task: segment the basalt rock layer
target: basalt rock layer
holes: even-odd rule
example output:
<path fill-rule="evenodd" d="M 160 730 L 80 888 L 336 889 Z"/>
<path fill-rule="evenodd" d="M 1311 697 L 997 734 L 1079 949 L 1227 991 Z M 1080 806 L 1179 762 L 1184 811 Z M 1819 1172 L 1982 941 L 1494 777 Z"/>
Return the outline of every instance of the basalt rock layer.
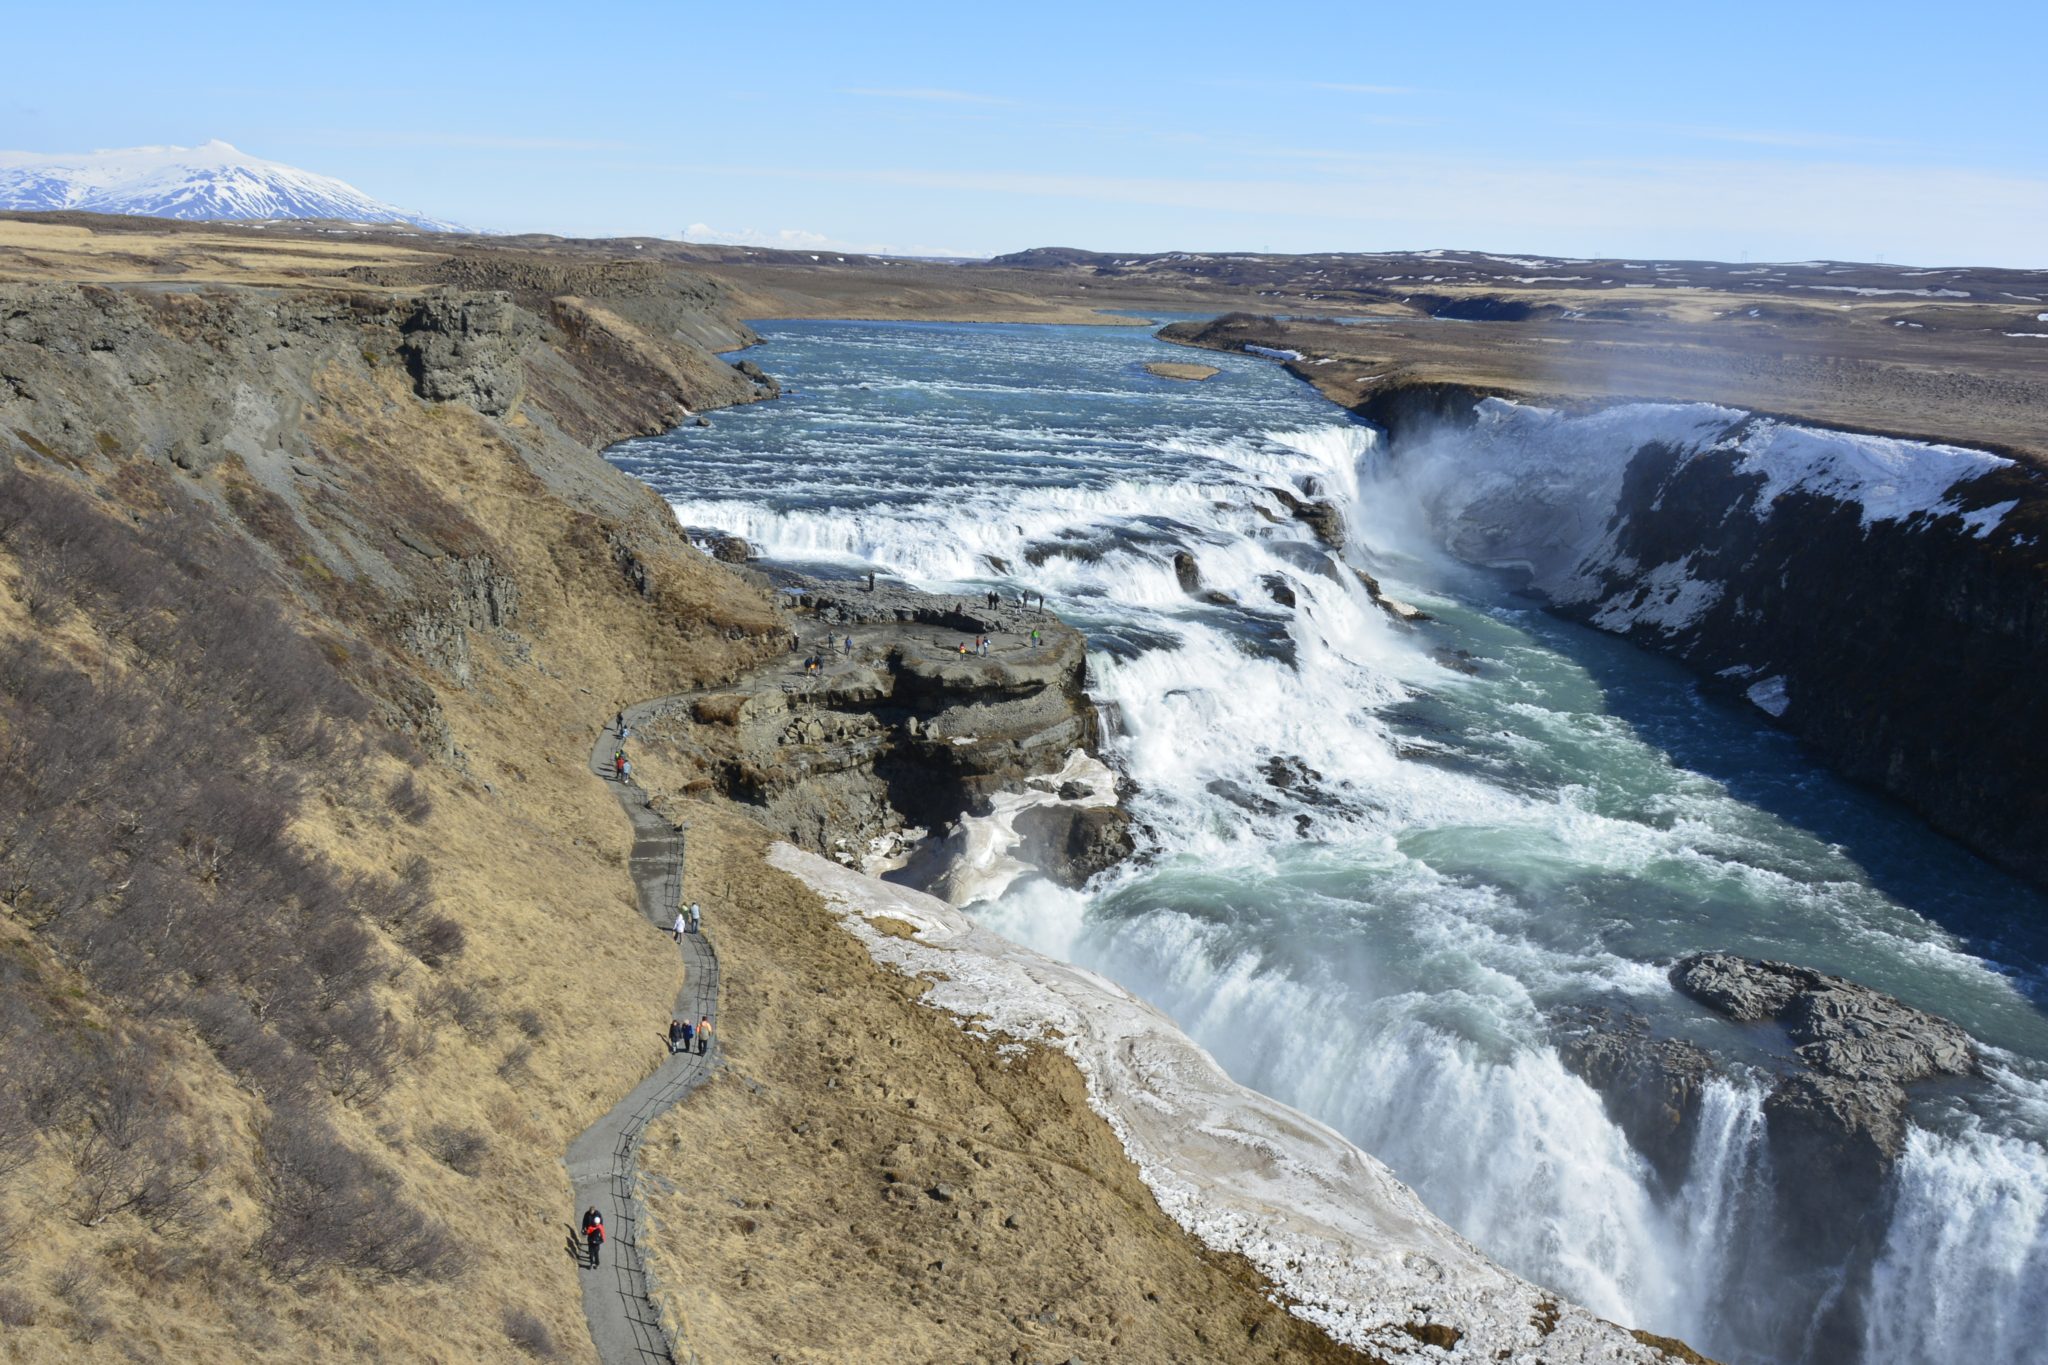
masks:
<path fill-rule="evenodd" d="M 656 728 L 705 787 L 758 810 L 764 823 L 808 849 L 858 863 L 912 831 L 947 827 L 965 814 L 986 812 L 995 794 L 1060 770 L 1074 751 L 1093 752 L 1099 739 L 1095 709 L 1085 694 L 1085 642 L 1080 633 L 1041 611 L 883 586 L 879 589 L 806 583 L 786 589 L 796 608 L 789 654 L 715 691 L 679 699 Z M 1042 864 L 1062 880 L 1106 867 L 1129 844 L 1120 809 L 1096 816 L 1064 803 L 1046 808 Z"/>

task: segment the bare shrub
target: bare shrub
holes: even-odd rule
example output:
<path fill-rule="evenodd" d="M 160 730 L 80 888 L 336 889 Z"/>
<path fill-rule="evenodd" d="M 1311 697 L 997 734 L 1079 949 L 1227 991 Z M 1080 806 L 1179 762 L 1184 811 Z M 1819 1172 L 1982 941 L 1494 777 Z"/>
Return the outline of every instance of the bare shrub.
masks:
<path fill-rule="evenodd" d="M 490 1148 L 489 1136 L 478 1130 L 454 1125 L 438 1125 L 427 1132 L 421 1143 L 432 1156 L 460 1174 L 473 1177 L 479 1174 L 484 1159 Z"/>
<path fill-rule="evenodd" d="M 70 1326 L 74 1335 L 82 1341 L 89 1343 L 97 1340 L 112 1328 L 104 1314 L 102 1297 L 94 1286 L 96 1277 L 88 1264 L 82 1258 L 74 1258 L 52 1274 L 49 1283 L 52 1292 L 72 1313 Z"/>
<path fill-rule="evenodd" d="M 531 1312 L 523 1309 L 507 1309 L 504 1318 L 504 1329 L 509 1340 L 527 1355 L 540 1360 L 553 1360 L 559 1358 L 560 1352 L 549 1328 Z"/>
<path fill-rule="evenodd" d="M 274 1120 L 262 1136 L 267 1180 L 263 1197 L 269 1225 L 259 1245 L 264 1258 L 279 1275 L 296 1280 L 331 1266 L 372 1278 L 401 1280 L 449 1278 L 461 1269 L 458 1247 L 447 1231 L 405 1202 L 389 1172 L 346 1146 L 323 1123 L 305 1117 L 287 1117 Z"/>
<path fill-rule="evenodd" d="M 422 784 L 418 783 L 412 773 L 406 773 L 387 791 L 387 801 L 394 813 L 411 825 L 420 825 L 431 815 L 433 804 L 431 795 Z"/>
<path fill-rule="evenodd" d="M 544 1038 L 547 1031 L 547 1022 L 545 1016 L 532 1007 L 521 1007 L 510 1016 L 517 1029 L 531 1041 L 538 1042 Z"/>
<path fill-rule="evenodd" d="M 414 922 L 403 936 L 406 947 L 429 969 L 438 969 L 460 958 L 466 947 L 466 933 L 458 923 L 445 916 L 429 915 Z"/>
<path fill-rule="evenodd" d="M 0 1323 L 10 1328 L 23 1328 L 33 1326 L 37 1323 L 39 1314 L 35 1302 L 20 1290 L 10 1286 L 0 1286 Z"/>
<path fill-rule="evenodd" d="M 384 1094 L 392 1084 L 401 1035 L 396 1019 L 365 999 L 334 1010 L 325 1037 L 327 1045 L 320 1063 L 320 1071 L 334 1095 L 348 1105 L 359 1105 Z"/>
<path fill-rule="evenodd" d="M 507 1082 L 517 1084 L 530 1078 L 533 1049 L 529 1043 L 522 1041 L 515 1044 L 506 1054 L 497 1068 L 498 1075 Z"/>
<path fill-rule="evenodd" d="M 451 981 L 443 981 L 423 992 L 420 998 L 419 1009 L 423 1017 L 450 1019 L 466 1032 L 475 1037 L 487 1037 L 496 1030 L 498 1019 L 487 994 L 475 986 Z"/>

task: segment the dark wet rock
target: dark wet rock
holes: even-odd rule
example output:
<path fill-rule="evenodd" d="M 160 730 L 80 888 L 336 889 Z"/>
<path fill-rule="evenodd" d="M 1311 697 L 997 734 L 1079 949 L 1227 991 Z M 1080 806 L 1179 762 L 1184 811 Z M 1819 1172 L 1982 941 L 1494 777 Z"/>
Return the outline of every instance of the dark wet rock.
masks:
<path fill-rule="evenodd" d="M 1372 602 L 1382 610 L 1396 619 L 1408 623 L 1433 620 L 1428 613 L 1386 595 L 1377 579 L 1364 569 L 1353 567 L 1352 571 Z"/>
<path fill-rule="evenodd" d="M 1727 954 L 1708 953 L 1689 956 L 1671 969 L 1670 978 L 1676 988 L 1693 999 L 1738 1022 L 1755 1022 L 1774 1018 L 1790 1004 L 1800 987 L 1795 973 L 1772 970 L 1780 964 L 1757 963 L 1754 969 L 1748 961 Z"/>
<path fill-rule="evenodd" d="M 1311 528 L 1322 542 L 1332 550 L 1341 552 L 1346 542 L 1341 512 L 1334 503 L 1326 499 L 1307 499 L 1288 487 L 1274 485 L 1267 490 L 1286 507 L 1295 518 Z"/>
<path fill-rule="evenodd" d="M 1059 885 L 1079 888 L 1092 877 L 1130 857 L 1135 850 L 1128 813 L 1120 807 L 1102 806 L 1045 805 L 1028 808 L 1017 816 L 1013 826 L 1023 838 L 1025 857 Z"/>
<path fill-rule="evenodd" d="M 733 361 L 733 368 L 752 383 L 764 399 L 779 396 L 781 389 L 779 381 L 762 370 L 758 364 L 750 360 Z"/>
<path fill-rule="evenodd" d="M 1431 658 L 1444 668 L 1470 676 L 1476 676 L 1481 672 L 1474 655 L 1464 649 L 1446 646 L 1432 649 Z"/>
<path fill-rule="evenodd" d="M 1261 766 L 1269 784 L 1278 789 L 1289 791 L 1306 791 L 1315 789 L 1323 780 L 1322 774 L 1295 757 L 1274 755 L 1268 758 Z"/>
<path fill-rule="evenodd" d="M 1774 1019 L 1784 1026 L 1801 1060 L 1820 1075 L 1893 1087 L 1935 1076 L 1981 1074 L 1976 1049 L 1968 1034 L 1955 1024 L 1855 982 L 1781 962 L 1746 959 L 1726 953 L 1701 953 L 1685 958 L 1672 968 L 1669 979 L 1680 992 L 1741 1023 Z"/>
<path fill-rule="evenodd" d="M 1278 574 L 1266 574 L 1261 577 L 1261 585 L 1272 600 L 1277 604 L 1291 609 L 1297 605 L 1297 595 L 1285 578 Z"/>
<path fill-rule="evenodd" d="M 701 428 L 707 428 L 711 426 L 710 420 L 706 417 L 699 415 L 694 420 L 694 426 Z"/>
<path fill-rule="evenodd" d="M 1668 1189 L 1678 1188 L 1686 1176 L 1706 1084 L 1719 1070 L 1712 1054 L 1683 1039 L 1655 1037 L 1643 1016 L 1602 1007 L 1570 1006 L 1552 1012 L 1560 1057 L 1568 1068 L 1599 1092 L 1610 1117 L 1651 1164 Z"/>
<path fill-rule="evenodd" d="M 1891 1175 L 1906 1142 L 1907 1085 L 1935 1077 L 1981 1075 L 1976 1045 L 1957 1025 L 1860 984 L 1792 964 L 1714 952 L 1689 955 L 1671 968 L 1670 979 L 1680 992 L 1733 1020 L 1755 1026 L 1777 1024 L 1792 1045 L 1796 1068 L 1781 1077 L 1764 1102 L 1766 1135 L 1788 1255 L 1806 1264 L 1867 1265 L 1881 1246 L 1892 1200 Z"/>
<path fill-rule="evenodd" d="M 1178 583 L 1182 591 L 1191 595 L 1197 592 L 1201 584 L 1201 577 L 1197 562 L 1191 553 L 1184 551 L 1176 551 L 1173 556 L 1173 565 Z"/>
<path fill-rule="evenodd" d="M 712 557 L 722 562 L 736 564 L 744 564 L 753 556 L 750 544 L 742 538 L 734 535 L 719 535 L 707 539 L 707 548 Z"/>

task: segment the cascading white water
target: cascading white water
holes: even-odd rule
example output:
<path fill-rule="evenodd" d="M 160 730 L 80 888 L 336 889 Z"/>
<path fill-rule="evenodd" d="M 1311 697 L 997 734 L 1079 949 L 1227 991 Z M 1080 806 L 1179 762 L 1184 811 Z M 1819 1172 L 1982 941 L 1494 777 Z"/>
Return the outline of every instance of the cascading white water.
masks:
<path fill-rule="evenodd" d="M 872 567 L 936 590 L 1038 590 L 1095 640 L 1090 685 L 1111 720 L 1111 755 L 1133 778 L 1146 858 L 1080 894 L 1024 880 L 972 911 L 1012 939 L 1103 972 L 1157 1002 L 1242 1081 L 1322 1118 L 1393 1166 L 1442 1215 L 1504 1263 L 1609 1315 L 1737 1360 L 1849 1359 L 1856 1348 L 1814 1339 L 1815 1277 L 1776 1277 L 1761 1078 L 1710 1085 L 1684 1182 L 1668 1191 L 1551 1044 L 1547 1013 L 1580 1001 L 1619 1005 L 1764 1068 L 1769 1053 L 1676 997 L 1658 964 L 1684 951 L 1721 946 L 1836 969 L 1955 1017 L 2013 1057 L 1990 1105 L 1963 1097 L 1913 1130 L 1888 1239 L 1868 1282 L 1863 1359 L 2041 1360 L 2045 1297 L 2020 1291 L 2043 1272 L 2046 1105 L 2031 1111 L 2048 1033 L 2012 971 L 1992 971 L 1968 946 L 1970 916 L 2002 913 L 2027 896 L 1921 829 L 1812 770 L 1782 738 L 1703 702 L 1674 669 L 1551 620 L 1435 556 L 1424 527 L 1376 476 L 1374 438 L 1258 362 L 1222 357 L 1219 380 L 1180 389 L 1136 372 L 1149 342 L 1085 329 L 918 329 L 796 324 L 771 329 L 767 363 L 798 395 L 617 453 L 668 495 L 684 524 L 738 533 L 770 557 L 837 571 Z M 1439 619 L 1420 630 L 1393 622 L 1270 488 L 1335 498 L 1357 558 Z M 1851 850 L 1908 848 L 1925 874 L 1874 881 Z M 1174 552 L 1193 554 L 1207 601 L 1182 589 Z"/>

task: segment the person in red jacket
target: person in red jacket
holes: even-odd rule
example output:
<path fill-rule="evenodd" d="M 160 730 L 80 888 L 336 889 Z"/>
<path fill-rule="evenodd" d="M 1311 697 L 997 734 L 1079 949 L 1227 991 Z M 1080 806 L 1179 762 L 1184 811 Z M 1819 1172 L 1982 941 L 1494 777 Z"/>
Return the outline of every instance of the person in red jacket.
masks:
<path fill-rule="evenodd" d="M 583 1234 L 586 1242 L 590 1268 L 597 1268 L 600 1263 L 600 1251 L 606 1235 L 601 1213 L 594 1206 L 586 1211 L 583 1220 Z"/>

